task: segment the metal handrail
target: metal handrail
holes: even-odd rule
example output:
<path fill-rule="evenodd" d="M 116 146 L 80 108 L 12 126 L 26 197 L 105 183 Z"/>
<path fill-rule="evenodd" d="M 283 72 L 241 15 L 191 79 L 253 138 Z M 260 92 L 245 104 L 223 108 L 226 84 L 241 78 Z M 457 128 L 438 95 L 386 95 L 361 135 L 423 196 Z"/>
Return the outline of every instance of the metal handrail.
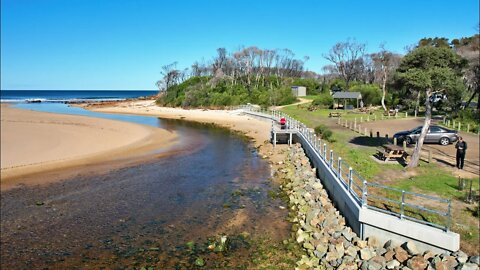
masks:
<path fill-rule="evenodd" d="M 248 105 L 238 106 L 238 108 L 270 116 L 273 121 L 278 120 L 282 117 L 286 117 L 289 124 L 292 129 L 296 129 L 312 147 L 333 173 L 361 205 L 373 210 L 396 216 L 402 219 L 406 219 L 438 228 L 448 231 L 451 223 L 451 200 L 440 198 L 418 193 L 411 192 L 370 182 L 366 180 L 354 170 L 340 157 L 335 158 L 333 149 L 328 148 L 327 144 L 322 140 L 318 139 L 310 129 L 306 125 L 284 113 L 279 111 L 264 109 L 262 108 L 258 109 Z M 416 218 L 405 214 L 405 207 L 413 208 L 447 217 L 447 224 L 442 226 L 435 223 L 422 220 Z M 405 195 L 410 195 L 449 204 L 446 212 L 442 212 L 417 205 L 405 202 Z M 381 189 L 394 191 L 402 194 L 402 201 L 396 200 L 368 193 L 368 187 L 375 187 Z M 400 213 L 384 209 L 368 204 L 368 198 L 376 199 L 380 202 L 388 202 L 398 204 L 400 209 Z M 356 189 L 362 193 L 357 195 Z M 342 173 L 348 177 L 345 178 Z"/>

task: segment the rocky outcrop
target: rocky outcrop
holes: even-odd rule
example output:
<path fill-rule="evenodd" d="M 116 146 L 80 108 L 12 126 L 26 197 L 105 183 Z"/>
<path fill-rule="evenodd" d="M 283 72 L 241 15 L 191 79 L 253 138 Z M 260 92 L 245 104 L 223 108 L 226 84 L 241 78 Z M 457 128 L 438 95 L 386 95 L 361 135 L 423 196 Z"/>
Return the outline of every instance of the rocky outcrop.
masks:
<path fill-rule="evenodd" d="M 392 246 L 392 242 L 380 243 L 376 238 L 372 237 L 365 240 L 360 239 L 346 224 L 345 219 L 334 206 L 320 181 L 316 176 L 315 170 L 310 167 L 310 163 L 301 146 L 298 144 L 291 147 L 287 159 L 276 173 L 280 177 L 284 179 L 281 187 L 288 197 L 290 213 L 290 219 L 292 223 L 292 235 L 305 251 L 305 255 L 297 262 L 297 269 L 366 269 L 370 270 L 391 269 L 410 269 L 414 270 L 427 269 L 478 269 L 478 256 L 469 257 L 461 251 L 453 253 L 435 254 L 429 251 L 420 253 L 413 242 L 408 242 L 396 247 Z"/>

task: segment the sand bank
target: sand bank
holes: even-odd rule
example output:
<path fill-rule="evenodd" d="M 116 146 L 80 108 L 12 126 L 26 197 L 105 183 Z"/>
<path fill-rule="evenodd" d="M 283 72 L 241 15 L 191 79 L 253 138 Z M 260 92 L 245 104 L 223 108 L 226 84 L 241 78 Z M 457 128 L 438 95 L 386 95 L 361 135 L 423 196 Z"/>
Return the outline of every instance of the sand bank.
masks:
<path fill-rule="evenodd" d="M 84 166 L 100 161 L 120 159 L 141 155 L 147 152 L 173 144 L 176 138 L 176 134 L 166 130 L 130 123 L 89 117 L 57 114 L 30 111 L 17 109 L 2 105 L 1 110 L 1 170 L 2 190 L 9 180 L 35 173 L 67 167 Z"/>
<path fill-rule="evenodd" d="M 92 111 L 115 113 L 124 113 L 142 115 L 147 115 L 170 119 L 181 119 L 205 123 L 212 123 L 241 132 L 252 138 L 256 146 L 259 146 L 270 139 L 271 122 L 259 120 L 245 115 L 242 115 L 235 111 L 219 110 L 193 109 L 170 108 L 157 106 L 153 100 L 146 101 L 128 101 L 109 104 L 102 104 L 98 105 L 90 104 L 85 104 L 81 106 Z"/>

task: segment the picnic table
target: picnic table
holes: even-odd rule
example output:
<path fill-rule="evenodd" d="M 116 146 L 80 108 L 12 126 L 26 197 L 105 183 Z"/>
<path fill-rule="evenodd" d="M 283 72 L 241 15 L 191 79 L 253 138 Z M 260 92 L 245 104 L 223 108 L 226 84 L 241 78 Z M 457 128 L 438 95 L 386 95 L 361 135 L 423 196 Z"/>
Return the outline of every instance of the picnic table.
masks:
<path fill-rule="evenodd" d="M 385 162 L 391 159 L 395 159 L 400 158 L 404 159 L 406 161 L 408 154 L 403 148 L 403 147 L 392 144 L 386 144 L 388 145 L 383 145 L 383 147 L 379 149 L 378 148 L 379 154 L 379 155 L 384 161 Z"/>
<path fill-rule="evenodd" d="M 341 113 L 339 112 L 330 112 L 329 115 L 329 117 L 341 117 Z"/>

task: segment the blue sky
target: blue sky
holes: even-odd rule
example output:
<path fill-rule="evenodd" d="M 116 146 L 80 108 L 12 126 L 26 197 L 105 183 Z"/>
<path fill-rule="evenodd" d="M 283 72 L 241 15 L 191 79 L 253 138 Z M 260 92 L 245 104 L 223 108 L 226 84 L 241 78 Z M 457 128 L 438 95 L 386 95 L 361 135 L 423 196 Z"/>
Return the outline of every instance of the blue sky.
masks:
<path fill-rule="evenodd" d="M 322 56 L 337 42 L 353 38 L 366 44 L 369 52 L 377 51 L 380 43 L 385 43 L 387 49 L 404 54 L 404 47 L 415 43 L 423 37 L 446 37 L 450 39 L 472 35 L 478 32 L 479 14 L 479 0 L 444 1 L 440 0 L 374 0 L 366 1 L 324 0 L 303 0 L 295 1 L 271 0 L 238 1 L 216 0 L 192 1 L 116 0 L 1 0 L 1 89 L 52 90 L 126 90 L 155 89 L 155 83 L 160 77 L 161 66 L 176 61 L 180 68 L 188 67 L 196 60 L 210 60 L 216 54 L 216 48 L 224 47 L 230 52 L 242 46 L 257 46 L 264 49 L 289 48 L 300 58 L 310 56 L 305 67 L 318 73 L 327 62 Z"/>

